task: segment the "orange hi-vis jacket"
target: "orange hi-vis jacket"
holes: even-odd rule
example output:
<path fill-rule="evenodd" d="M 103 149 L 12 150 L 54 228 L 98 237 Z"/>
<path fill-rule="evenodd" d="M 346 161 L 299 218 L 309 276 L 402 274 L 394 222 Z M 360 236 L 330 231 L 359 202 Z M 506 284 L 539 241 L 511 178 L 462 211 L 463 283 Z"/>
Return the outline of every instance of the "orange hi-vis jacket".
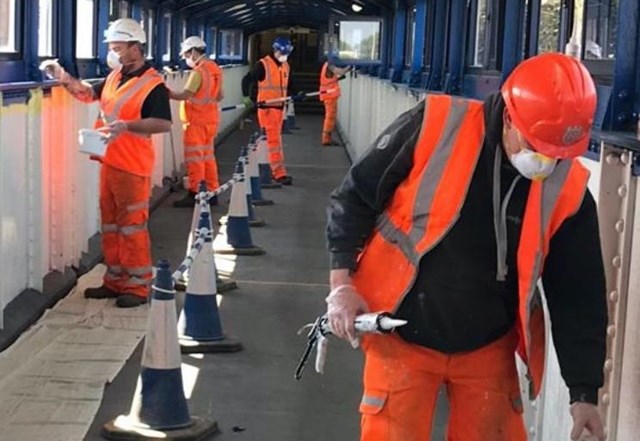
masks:
<path fill-rule="evenodd" d="M 320 91 L 321 93 L 319 97 L 320 101 L 323 101 L 331 99 L 336 99 L 340 97 L 341 93 L 338 77 L 334 74 L 332 78 L 327 78 L 326 75 L 329 67 L 329 63 L 325 62 L 321 69 L 320 78 Z"/>
<path fill-rule="evenodd" d="M 270 56 L 265 56 L 259 61 L 264 64 L 265 74 L 265 78 L 261 81 L 258 82 L 258 92 L 257 101 L 266 101 L 286 97 L 287 93 L 290 69 L 287 62 L 283 63 L 279 66 Z M 272 107 L 283 107 L 284 103 L 279 104 L 273 104 Z"/>
<path fill-rule="evenodd" d="M 205 59 L 193 69 L 200 74 L 202 81 L 200 87 L 193 97 L 181 103 L 185 110 L 180 114 L 186 116 L 184 122 L 196 125 L 209 125 L 218 123 L 220 115 L 217 99 L 220 91 L 221 84 L 219 80 L 222 74 L 220 69 L 216 63 Z"/>
<path fill-rule="evenodd" d="M 117 120 L 132 121 L 141 119 L 141 112 L 145 99 L 154 88 L 163 83 L 163 78 L 152 68 L 150 68 L 139 77 L 132 78 L 119 88 L 121 77 L 121 69 L 116 69 L 108 75 L 100 98 L 101 116 L 96 125 L 98 127 L 106 125 Z M 154 163 L 154 152 L 151 137 L 137 134 L 128 131 L 121 134 L 110 143 L 102 162 L 107 165 L 132 174 L 145 177 L 151 177 Z"/>
<path fill-rule="evenodd" d="M 367 302 L 370 310 L 395 312 L 414 283 L 422 256 L 431 251 L 451 229 L 459 217 L 482 148 L 485 128 L 482 103 L 444 95 L 429 95 L 426 99 L 422 129 L 415 150 L 412 168 L 406 180 L 399 185 L 384 213 L 379 216 L 375 230 L 360 256 L 357 269 L 353 277 L 354 284 Z M 550 240 L 565 220 L 577 212 L 585 195 L 589 173 L 577 160 L 564 160 L 559 162 L 553 174 L 543 181 L 532 181 L 525 210 L 517 256 L 518 287 L 519 303 L 516 324 L 519 336 L 518 353 L 527 365 L 531 399 L 539 394 L 545 363 L 545 326 L 541 295 L 537 287 L 549 248 Z"/>

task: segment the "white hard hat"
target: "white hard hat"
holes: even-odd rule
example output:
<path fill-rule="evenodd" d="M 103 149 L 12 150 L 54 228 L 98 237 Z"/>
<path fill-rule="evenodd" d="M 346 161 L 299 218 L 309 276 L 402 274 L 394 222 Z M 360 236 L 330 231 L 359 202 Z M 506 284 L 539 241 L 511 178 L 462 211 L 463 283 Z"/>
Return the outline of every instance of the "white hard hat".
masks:
<path fill-rule="evenodd" d="M 206 44 L 204 40 L 198 36 L 190 36 L 184 40 L 181 44 L 181 48 L 180 55 L 182 55 L 192 49 L 197 48 L 206 48 Z"/>
<path fill-rule="evenodd" d="M 111 23 L 104 33 L 104 43 L 119 42 L 138 42 L 142 44 L 146 44 L 146 35 L 140 24 L 136 20 L 129 18 L 122 18 Z"/>

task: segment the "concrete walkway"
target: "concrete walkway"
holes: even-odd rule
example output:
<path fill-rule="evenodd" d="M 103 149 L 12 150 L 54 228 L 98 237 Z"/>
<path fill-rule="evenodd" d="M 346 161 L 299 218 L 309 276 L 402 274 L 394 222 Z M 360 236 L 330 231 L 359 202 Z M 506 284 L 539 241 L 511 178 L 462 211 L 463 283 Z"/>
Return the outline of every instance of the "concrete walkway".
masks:
<path fill-rule="evenodd" d="M 294 186 L 264 192 L 265 197 L 275 200 L 275 205 L 256 208 L 256 215 L 268 222 L 265 227 L 251 229 L 254 243 L 266 249 L 267 255 L 217 259 L 222 271 L 233 269 L 232 277 L 238 281 L 239 289 L 225 294 L 221 306 L 225 331 L 239 338 L 246 348 L 243 352 L 223 355 L 183 356 L 183 373 L 192 415 L 216 418 L 221 429 L 216 440 L 287 441 L 357 440 L 359 428 L 358 405 L 361 393 L 362 354 L 341 341 L 331 340 L 325 375 L 315 375 L 312 359 L 301 381 L 294 381 L 293 374 L 307 339 L 295 333 L 304 324 L 312 321 L 325 310 L 324 298 L 328 290 L 328 255 L 324 242 L 325 212 L 330 191 L 339 184 L 349 165 L 345 150 L 339 147 L 321 147 L 320 142 L 321 117 L 298 117 L 299 130 L 284 136 L 286 162 L 294 181 Z M 184 194 L 172 195 L 154 215 L 150 222 L 154 259 L 168 258 L 174 269 L 184 256 L 188 231 L 192 214 L 190 210 L 173 208 L 170 203 Z M 141 346 L 113 382 L 106 389 L 101 408 L 85 440 L 100 440 L 100 425 L 120 414 L 128 413 L 139 369 Z M 249 125 L 227 138 L 217 151 L 223 181 L 229 177 L 241 146 L 246 143 L 255 126 Z M 223 203 L 213 211 L 218 216 L 226 213 L 228 195 L 221 198 Z"/>

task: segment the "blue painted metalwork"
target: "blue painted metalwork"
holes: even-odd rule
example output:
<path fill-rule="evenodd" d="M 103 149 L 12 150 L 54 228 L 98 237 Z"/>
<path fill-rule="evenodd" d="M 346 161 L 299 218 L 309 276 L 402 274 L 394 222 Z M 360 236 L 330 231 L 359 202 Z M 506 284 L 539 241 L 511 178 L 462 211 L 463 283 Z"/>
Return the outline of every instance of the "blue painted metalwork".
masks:
<path fill-rule="evenodd" d="M 517 1 L 506 1 L 505 6 L 503 33 L 502 75 L 504 80 L 521 60 L 522 35 L 523 35 L 521 28 L 522 18 L 524 11 L 523 2 Z"/>
<path fill-rule="evenodd" d="M 397 0 L 396 3 L 393 38 L 393 59 L 391 69 L 392 67 L 390 78 L 392 82 L 400 82 L 402 79 L 402 73 L 404 65 L 404 56 L 406 28 L 406 15 L 407 9 L 404 0 Z"/>
<path fill-rule="evenodd" d="M 410 86 L 417 86 L 420 84 L 424 62 L 424 56 L 427 16 L 427 0 L 417 0 L 416 4 L 415 27 L 414 43 L 411 68 L 411 73 L 409 81 Z"/>
<path fill-rule="evenodd" d="M 637 82 L 638 77 L 639 49 L 639 26 L 638 19 L 640 12 L 640 3 L 636 0 L 619 0 L 618 7 L 618 22 L 613 83 L 613 90 L 610 98 L 609 109 L 603 125 L 604 129 L 616 131 L 629 130 L 635 122 L 633 116 L 636 104 L 633 99 L 637 97 L 639 84 Z"/>
<path fill-rule="evenodd" d="M 448 94 L 459 95 L 462 90 L 462 78 L 464 70 L 464 60 L 466 44 L 466 33 L 468 28 L 467 24 L 469 15 L 468 8 L 469 4 L 468 0 L 451 0 L 451 20 L 449 36 L 449 43 L 448 72 L 445 90 Z M 462 28 L 465 32 L 459 32 Z"/>
<path fill-rule="evenodd" d="M 428 82 L 426 88 L 429 90 L 443 90 L 444 82 L 444 65 L 447 36 L 447 2 L 443 1 L 436 1 L 435 10 L 434 34 L 430 64 L 431 68 Z"/>

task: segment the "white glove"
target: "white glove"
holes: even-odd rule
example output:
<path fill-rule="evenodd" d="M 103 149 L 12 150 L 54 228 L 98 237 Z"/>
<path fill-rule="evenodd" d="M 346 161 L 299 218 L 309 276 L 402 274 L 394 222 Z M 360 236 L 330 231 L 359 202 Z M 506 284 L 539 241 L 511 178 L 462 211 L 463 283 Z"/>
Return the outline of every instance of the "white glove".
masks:
<path fill-rule="evenodd" d="M 341 338 L 345 338 L 349 340 L 353 348 L 358 348 L 359 342 L 354 326 L 355 319 L 358 315 L 369 312 L 368 307 L 364 299 L 360 296 L 352 285 L 340 285 L 331 291 L 326 300 L 328 305 L 327 312 L 327 316 L 334 335 Z"/>
<path fill-rule="evenodd" d="M 57 59 L 51 60 L 45 60 L 40 64 L 39 69 L 45 73 L 50 79 L 61 80 L 64 74 L 66 73 L 64 69 L 59 63 Z"/>

